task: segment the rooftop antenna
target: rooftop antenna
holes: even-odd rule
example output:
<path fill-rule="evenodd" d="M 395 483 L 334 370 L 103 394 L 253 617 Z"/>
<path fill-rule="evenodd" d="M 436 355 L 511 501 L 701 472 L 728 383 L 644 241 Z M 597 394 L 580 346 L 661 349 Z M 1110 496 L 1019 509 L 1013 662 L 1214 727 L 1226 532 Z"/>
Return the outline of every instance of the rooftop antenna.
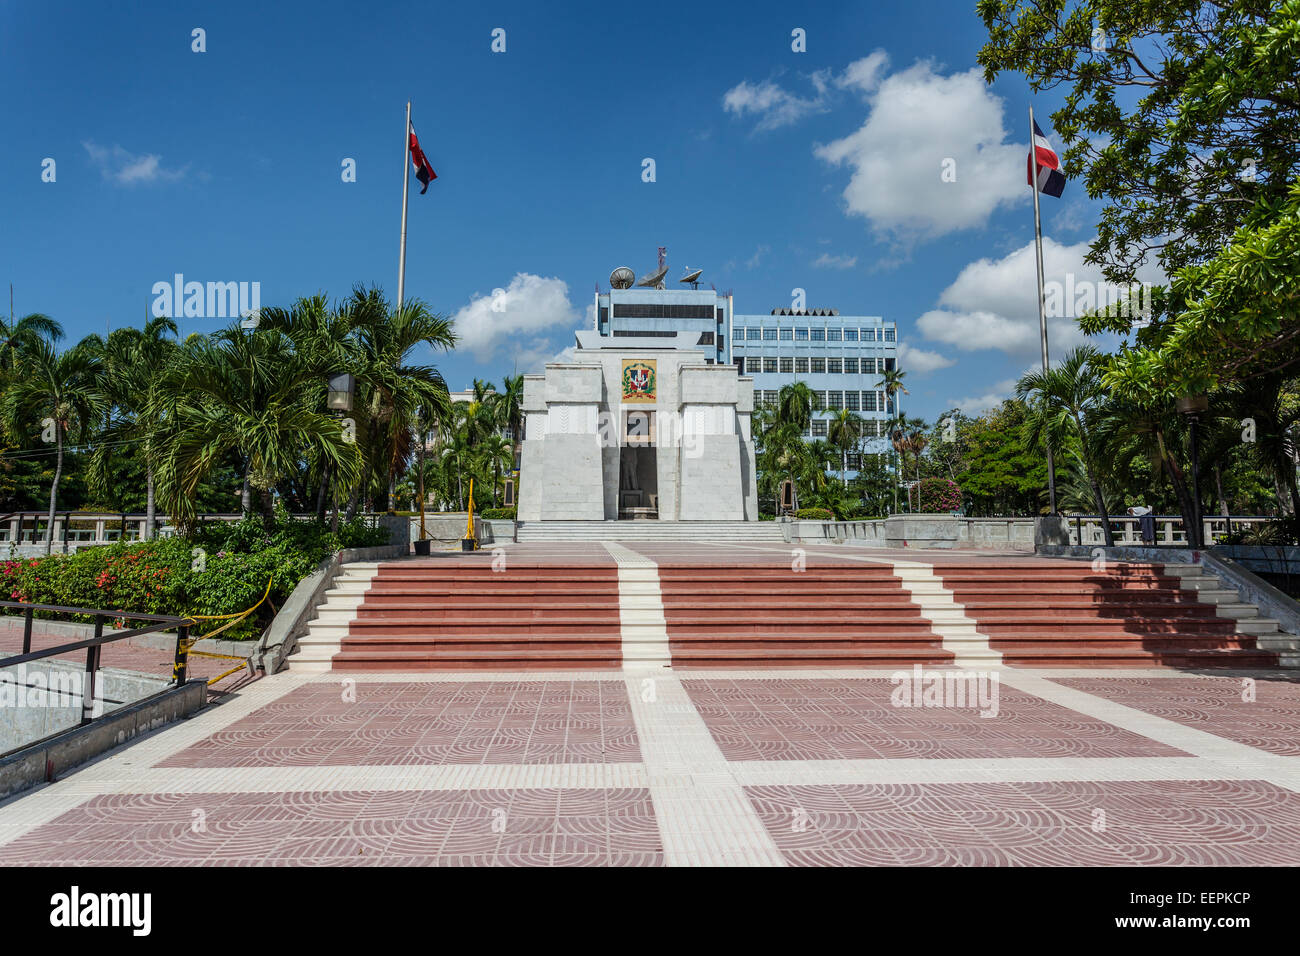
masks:
<path fill-rule="evenodd" d="M 692 270 L 687 266 L 687 274 L 677 281 L 681 283 L 689 283 L 693 290 L 697 290 L 699 283 L 702 269 L 698 269 Z"/>

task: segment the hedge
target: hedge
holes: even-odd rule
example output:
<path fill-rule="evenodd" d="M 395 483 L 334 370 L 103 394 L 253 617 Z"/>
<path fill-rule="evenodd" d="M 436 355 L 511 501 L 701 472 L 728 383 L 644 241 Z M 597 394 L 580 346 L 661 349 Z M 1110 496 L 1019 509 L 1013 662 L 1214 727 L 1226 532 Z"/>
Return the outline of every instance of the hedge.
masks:
<path fill-rule="evenodd" d="M 342 548 L 375 546 L 388 543 L 388 529 L 367 529 L 358 521 L 340 527 L 339 534 L 332 534 L 324 524 L 283 518 L 268 530 L 260 519 L 209 524 L 189 538 L 170 538 L 140 543 L 123 543 L 81 549 L 71 554 L 0 561 L 0 594 L 11 601 L 184 616 L 232 614 L 256 605 L 271 584 L 269 599 L 256 613 L 223 633 L 225 639 L 249 639 L 257 637 L 289 594 L 326 556 Z M 196 628 L 200 635 L 222 623 L 204 621 Z M 60 616 L 38 611 L 38 616 Z"/>
<path fill-rule="evenodd" d="M 835 516 L 831 510 L 823 508 L 812 507 L 797 510 L 793 516 L 798 519 L 823 520 L 834 520 Z"/>
<path fill-rule="evenodd" d="M 484 509 L 478 515 L 481 519 L 494 520 L 515 519 L 517 512 L 516 508 L 497 507 Z"/>

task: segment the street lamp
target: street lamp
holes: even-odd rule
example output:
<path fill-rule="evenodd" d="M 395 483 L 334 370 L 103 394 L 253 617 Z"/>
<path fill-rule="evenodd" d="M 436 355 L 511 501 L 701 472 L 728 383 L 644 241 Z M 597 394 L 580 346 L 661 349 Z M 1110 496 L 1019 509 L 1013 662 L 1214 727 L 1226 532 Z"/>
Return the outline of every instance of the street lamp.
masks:
<path fill-rule="evenodd" d="M 1174 405 L 1178 413 L 1187 416 L 1189 424 L 1190 452 L 1192 474 L 1193 529 L 1189 529 L 1188 542 L 1193 549 L 1200 549 L 1204 547 L 1199 482 L 1199 466 L 1197 433 L 1200 415 L 1208 410 L 1208 397 L 1202 394 L 1179 397 Z"/>
<path fill-rule="evenodd" d="M 352 407 L 355 384 L 354 376 L 349 373 L 340 373 L 329 377 L 328 384 L 327 406 L 331 411 L 348 412 Z"/>

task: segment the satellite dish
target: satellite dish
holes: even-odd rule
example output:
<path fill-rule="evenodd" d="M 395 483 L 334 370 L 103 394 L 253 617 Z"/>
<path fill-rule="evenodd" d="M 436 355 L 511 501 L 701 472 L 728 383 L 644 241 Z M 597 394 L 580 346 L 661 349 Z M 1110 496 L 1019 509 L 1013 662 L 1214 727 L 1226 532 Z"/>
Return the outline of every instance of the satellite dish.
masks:
<path fill-rule="evenodd" d="M 655 288 L 660 289 L 664 288 L 664 279 L 669 268 L 665 265 L 654 272 L 643 277 L 637 284 L 638 286 Z"/>
<path fill-rule="evenodd" d="M 691 270 L 688 268 L 686 275 L 677 281 L 681 283 L 688 283 L 697 290 L 702 269 Z"/>
<path fill-rule="evenodd" d="M 619 267 L 611 272 L 609 280 L 611 288 L 618 289 L 626 289 L 631 287 L 635 280 L 635 273 L 629 267 Z"/>

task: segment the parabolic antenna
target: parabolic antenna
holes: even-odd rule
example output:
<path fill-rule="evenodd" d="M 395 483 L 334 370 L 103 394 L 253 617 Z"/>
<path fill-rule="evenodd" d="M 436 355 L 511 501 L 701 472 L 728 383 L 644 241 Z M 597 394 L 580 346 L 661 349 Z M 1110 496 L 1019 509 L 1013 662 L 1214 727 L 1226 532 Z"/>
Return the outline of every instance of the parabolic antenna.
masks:
<path fill-rule="evenodd" d="M 664 288 L 664 279 L 668 270 L 668 266 L 664 265 L 652 273 L 642 278 L 636 285 L 643 287 Z"/>
<path fill-rule="evenodd" d="M 629 267 L 619 267 L 611 272 L 609 279 L 611 288 L 618 289 L 626 289 L 631 287 L 635 280 L 635 273 Z"/>
<path fill-rule="evenodd" d="M 688 268 L 685 276 L 678 280 L 681 283 L 687 283 L 691 284 L 693 288 L 698 288 L 698 285 L 702 269 L 691 270 Z"/>

